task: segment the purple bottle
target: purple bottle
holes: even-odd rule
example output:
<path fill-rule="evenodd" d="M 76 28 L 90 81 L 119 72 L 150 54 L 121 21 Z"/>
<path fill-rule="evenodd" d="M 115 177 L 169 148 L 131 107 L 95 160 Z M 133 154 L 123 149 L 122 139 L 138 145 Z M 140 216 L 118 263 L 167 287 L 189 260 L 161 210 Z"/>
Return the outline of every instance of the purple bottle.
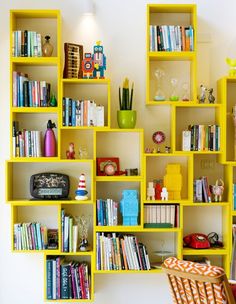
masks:
<path fill-rule="evenodd" d="M 56 155 L 56 140 L 55 135 L 53 131 L 53 128 L 56 128 L 56 126 L 54 122 L 53 124 L 51 120 L 48 120 L 47 127 L 47 129 L 45 133 L 44 142 L 44 156 L 47 157 L 55 157 Z"/>

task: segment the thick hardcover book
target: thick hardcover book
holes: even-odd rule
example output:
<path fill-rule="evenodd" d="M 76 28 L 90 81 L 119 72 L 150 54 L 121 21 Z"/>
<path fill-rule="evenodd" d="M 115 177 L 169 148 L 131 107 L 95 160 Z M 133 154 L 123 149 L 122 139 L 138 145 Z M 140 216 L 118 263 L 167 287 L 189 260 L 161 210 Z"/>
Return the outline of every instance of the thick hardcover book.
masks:
<path fill-rule="evenodd" d="M 69 282 L 70 268 L 70 264 L 62 264 L 61 267 L 61 299 L 69 299 Z"/>
<path fill-rule="evenodd" d="M 52 265 L 53 261 L 51 260 L 47 260 L 46 263 L 46 272 L 47 288 L 47 299 L 53 299 L 52 282 L 52 274 L 53 276 L 52 270 L 53 272 L 52 267 Z"/>

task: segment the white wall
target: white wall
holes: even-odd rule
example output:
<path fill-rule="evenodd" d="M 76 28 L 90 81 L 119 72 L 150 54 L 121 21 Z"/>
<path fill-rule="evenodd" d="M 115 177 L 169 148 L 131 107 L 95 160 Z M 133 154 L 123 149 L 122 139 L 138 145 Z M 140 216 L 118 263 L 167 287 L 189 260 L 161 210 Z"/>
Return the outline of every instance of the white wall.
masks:
<path fill-rule="evenodd" d="M 153 131 L 164 124 L 161 117 L 153 108 L 145 109 L 145 51 L 146 3 L 156 3 L 156 1 L 138 0 L 96 0 L 96 15 L 93 25 L 86 26 L 85 21 L 81 20 L 81 0 L 38 0 L 6 0 L 0 4 L 0 64 L 1 68 L 0 75 L 0 102 L 1 106 L 0 117 L 1 142 L 0 157 L 1 162 L 0 179 L 0 295 L 0 304 L 33 304 L 43 304 L 44 277 L 43 270 L 43 255 L 11 254 L 10 249 L 10 206 L 5 205 L 4 162 L 9 156 L 9 26 L 9 9 L 35 9 L 39 8 L 46 9 L 60 9 L 63 19 L 63 42 L 81 42 L 89 52 L 96 40 L 102 40 L 107 57 L 108 75 L 112 81 L 112 126 L 116 126 L 116 110 L 118 106 L 118 87 L 125 75 L 135 81 L 135 93 L 134 104 L 138 112 L 138 127 L 146 127 L 145 132 L 146 136 L 151 138 Z M 207 85 L 216 88 L 216 80 L 227 74 L 227 67 L 225 63 L 225 57 L 229 55 L 236 58 L 236 39 L 235 35 L 236 15 L 236 2 L 232 0 L 224 0 L 224 6 L 221 0 L 211 0 L 205 1 L 199 0 L 194 2 L 198 5 L 199 60 L 198 64 L 199 82 L 203 81 Z M 95 304 L 146 303 L 171 304 L 171 300 L 165 275 L 144 274 L 138 275 L 131 274 L 129 275 L 96 275 L 95 282 Z M 151 125 L 147 131 L 148 123 L 144 121 L 149 116 L 157 118 L 155 125 Z M 166 3 L 170 1 L 160 1 L 157 3 Z M 182 3 L 191 3 L 191 1 L 182 1 Z M 170 3 L 178 3 L 179 1 L 174 0 Z M 152 116 L 151 111 L 156 113 Z"/>

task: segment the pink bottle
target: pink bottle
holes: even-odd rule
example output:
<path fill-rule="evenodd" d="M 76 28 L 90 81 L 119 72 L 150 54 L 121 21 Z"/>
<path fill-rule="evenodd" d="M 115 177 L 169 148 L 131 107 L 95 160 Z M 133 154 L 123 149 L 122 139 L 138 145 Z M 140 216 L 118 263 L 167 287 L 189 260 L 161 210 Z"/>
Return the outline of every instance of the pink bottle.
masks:
<path fill-rule="evenodd" d="M 53 131 L 53 128 L 56 128 L 56 126 L 54 122 L 53 124 L 51 120 L 48 120 L 47 127 L 47 129 L 45 133 L 44 142 L 44 156 L 47 157 L 55 157 L 56 155 L 56 140 L 55 135 Z"/>

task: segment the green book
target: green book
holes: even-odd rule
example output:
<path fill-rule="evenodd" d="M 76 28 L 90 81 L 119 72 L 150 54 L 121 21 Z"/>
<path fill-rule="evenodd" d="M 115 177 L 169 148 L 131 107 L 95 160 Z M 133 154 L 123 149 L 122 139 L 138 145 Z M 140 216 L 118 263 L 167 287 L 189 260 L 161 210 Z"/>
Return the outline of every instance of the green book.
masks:
<path fill-rule="evenodd" d="M 170 223 L 145 223 L 144 226 L 144 228 L 173 228 L 173 225 Z"/>

